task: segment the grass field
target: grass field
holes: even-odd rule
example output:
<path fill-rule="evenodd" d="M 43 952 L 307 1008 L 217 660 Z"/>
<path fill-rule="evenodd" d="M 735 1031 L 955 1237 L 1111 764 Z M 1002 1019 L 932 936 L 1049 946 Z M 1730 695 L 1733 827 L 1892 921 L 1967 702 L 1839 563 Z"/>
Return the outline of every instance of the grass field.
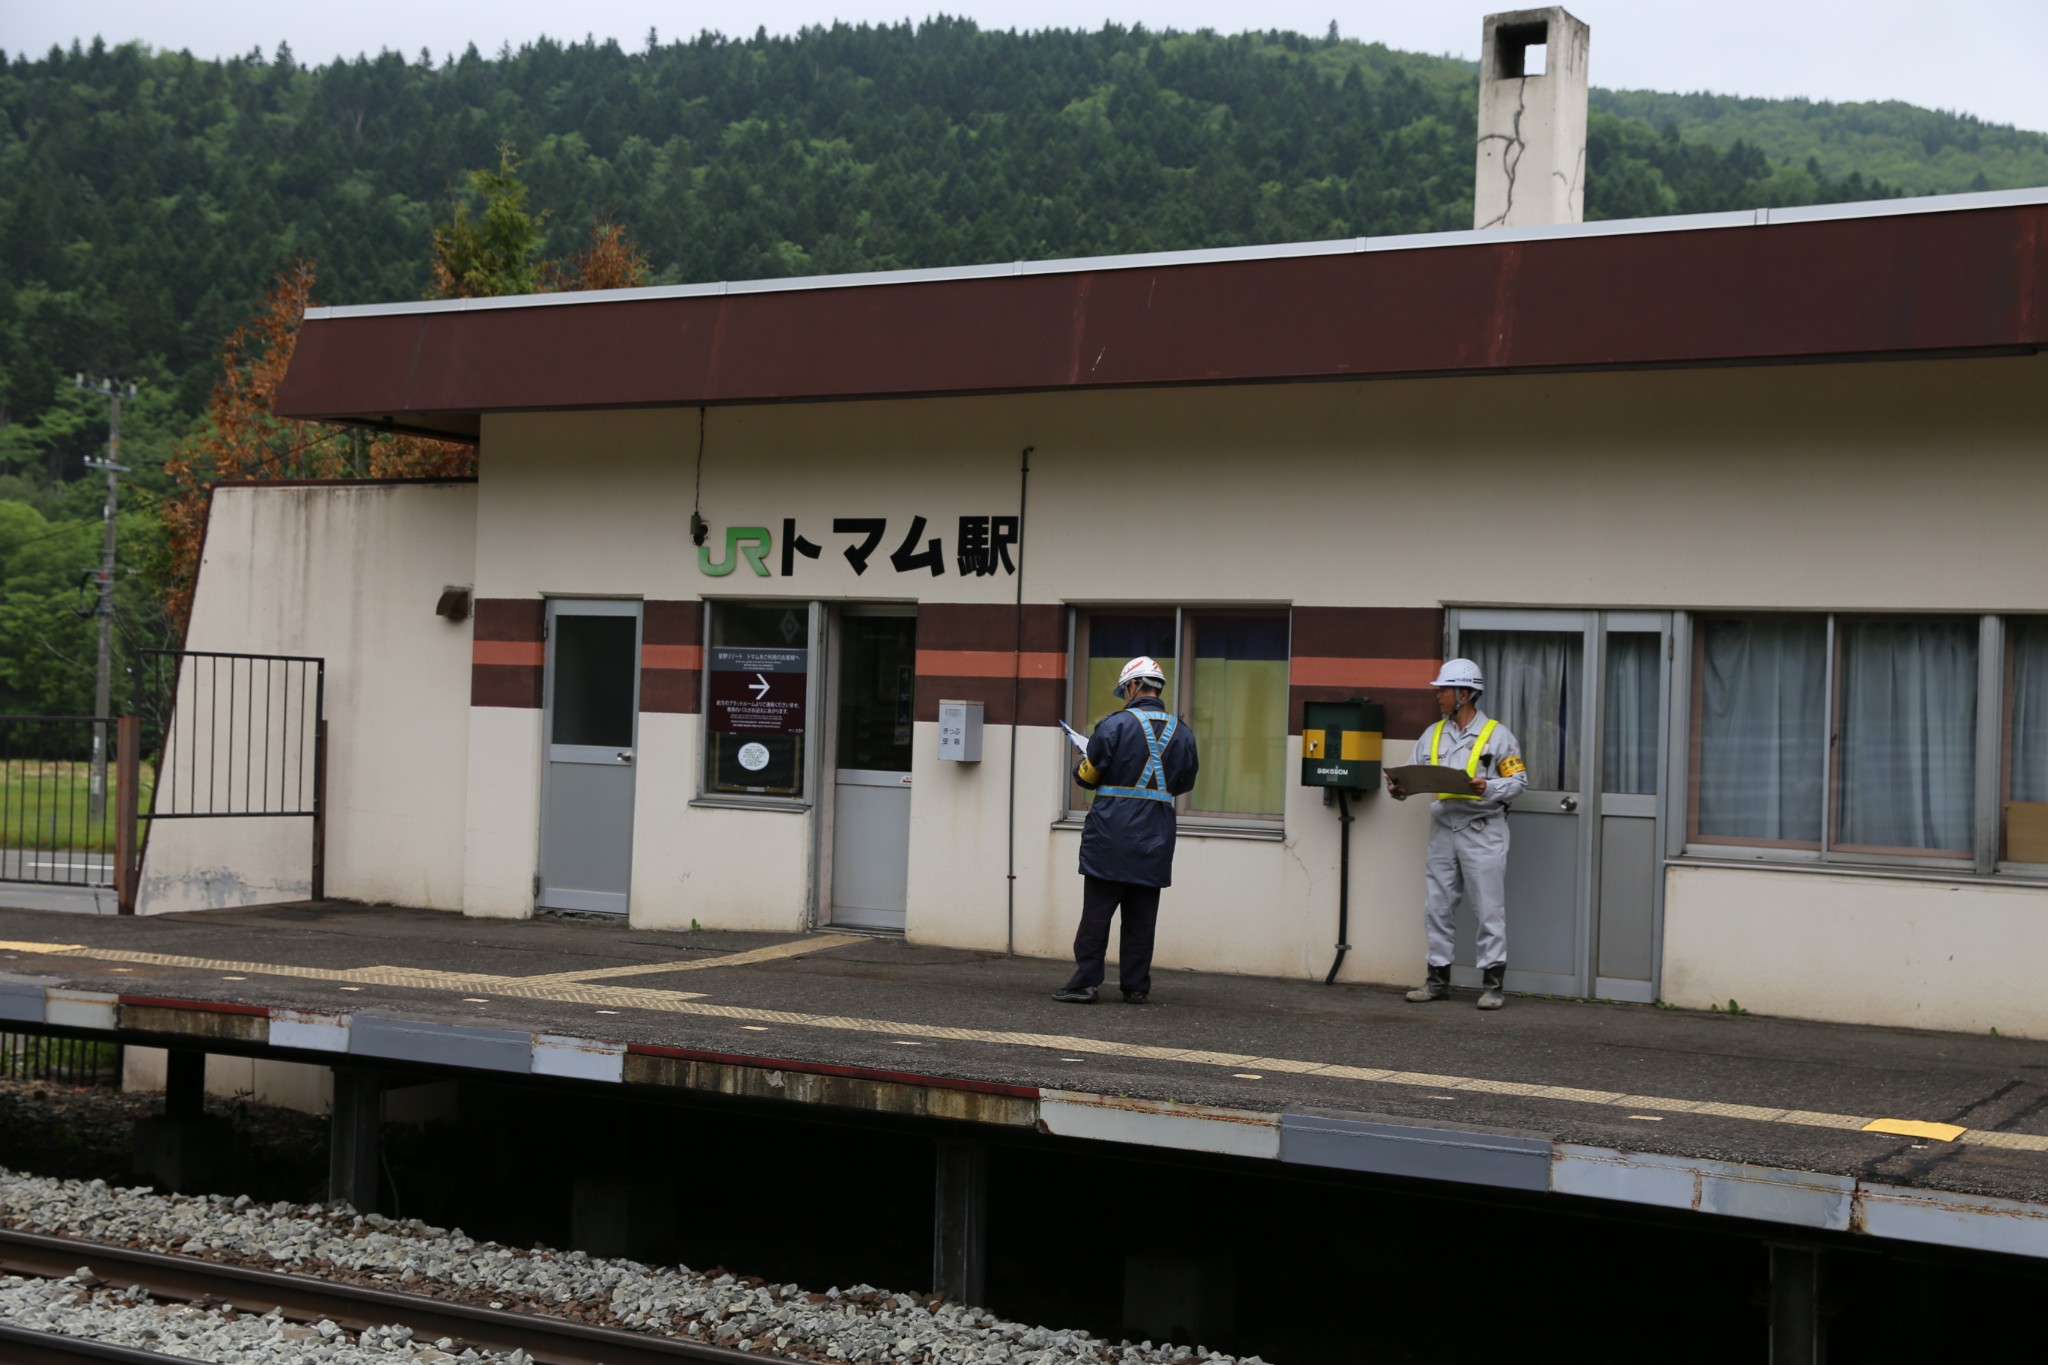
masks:
<path fill-rule="evenodd" d="M 89 819 L 90 763 L 80 762 L 0 759 L 0 848 L 111 852 L 115 838 L 116 770 L 110 763 L 108 771 L 109 796 L 103 820 Z M 141 775 L 140 808 L 148 810 L 154 770 L 145 765 Z"/>

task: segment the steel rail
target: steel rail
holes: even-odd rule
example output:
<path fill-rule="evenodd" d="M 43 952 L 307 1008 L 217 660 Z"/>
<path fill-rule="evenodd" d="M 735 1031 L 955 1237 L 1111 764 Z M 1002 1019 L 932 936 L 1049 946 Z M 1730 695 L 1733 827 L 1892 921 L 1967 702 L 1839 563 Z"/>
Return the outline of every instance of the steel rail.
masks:
<path fill-rule="evenodd" d="M 668 1365 L 681 1360 L 738 1363 L 776 1358 L 768 1352 L 747 1351 L 587 1324 L 537 1313 L 483 1308 L 433 1297 L 204 1260 L 191 1256 L 139 1250 L 67 1237 L 0 1229 L 0 1273 L 60 1279 L 86 1267 L 105 1282 L 139 1286 L 157 1298 L 214 1303 L 257 1315 L 279 1310 L 287 1318 L 312 1322 L 327 1319 L 353 1331 L 394 1324 L 411 1327 L 415 1340 L 453 1339 L 458 1345 L 505 1353 L 522 1349 L 539 1365 Z M 75 1339 L 34 1332 L 38 1350 L 69 1350 Z M 108 1355 L 100 1358 L 128 1362 L 132 1355 Z M 5 1359 L 34 1359 L 1 1352 Z"/>
<path fill-rule="evenodd" d="M 0 1323 L 0 1357 L 13 1365 L 74 1365 L 81 1360 L 109 1362 L 113 1365 L 161 1365 L 171 1357 L 159 1352 L 70 1336 L 46 1330 L 28 1329 Z"/>

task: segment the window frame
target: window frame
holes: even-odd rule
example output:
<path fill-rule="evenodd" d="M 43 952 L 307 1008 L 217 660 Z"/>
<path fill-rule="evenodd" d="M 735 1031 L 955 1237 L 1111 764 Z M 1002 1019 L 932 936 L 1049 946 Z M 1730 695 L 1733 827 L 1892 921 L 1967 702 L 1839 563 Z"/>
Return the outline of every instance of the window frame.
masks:
<path fill-rule="evenodd" d="M 1966 876 L 2010 875 L 2032 879 L 2048 876 L 2048 864 L 2015 863 L 2005 859 L 2005 803 L 2010 800 L 2014 749 L 2012 683 L 2014 665 L 2008 622 L 2021 619 L 2048 621 L 2044 614 L 1919 611 L 1786 610 L 1782 611 L 1703 611 L 1687 613 L 1686 650 L 1684 817 L 1682 842 L 1673 851 L 1677 857 L 1870 871 L 1893 870 Z M 1840 726 L 1845 623 L 1933 623 L 1960 620 L 1976 622 L 1976 717 L 1971 743 L 1973 809 L 1970 848 L 1955 850 L 1900 849 L 1838 843 L 1841 767 Z M 1716 621 L 1754 621 L 1773 618 L 1820 619 L 1824 626 L 1824 685 L 1820 831 L 1818 842 L 1768 840 L 1751 837 L 1703 835 L 1699 829 L 1705 662 L 1702 628 Z"/>
<path fill-rule="evenodd" d="M 1062 715 L 1078 729 L 1089 720 L 1084 717 L 1089 619 L 1097 615 L 1173 615 L 1175 649 L 1173 679 L 1162 698 L 1167 710 L 1179 715 L 1189 715 L 1195 690 L 1192 671 L 1195 623 L 1198 618 L 1278 618 L 1286 632 L 1287 687 L 1292 685 L 1292 604 L 1247 603 L 1069 602 L 1067 606 L 1068 643 L 1066 688 Z M 1280 718 L 1283 761 L 1281 810 L 1277 813 L 1196 811 L 1190 807 L 1191 792 L 1176 798 L 1173 804 L 1181 834 L 1284 839 L 1286 794 L 1294 776 L 1284 765 L 1291 707 L 1284 703 Z M 1063 743 L 1059 753 L 1065 780 L 1056 827 L 1079 827 L 1091 805 L 1072 776 L 1072 748 Z"/>
<path fill-rule="evenodd" d="M 2024 862 L 2007 859 L 2005 807 L 2013 798 L 2016 753 L 2015 716 L 2016 631 L 2010 628 L 2015 620 L 2033 623 L 2035 628 L 2048 631 L 2048 613 L 2008 613 L 1998 618 L 2002 635 L 1996 680 L 1998 695 L 1990 701 L 1997 716 L 1998 751 L 1992 803 L 1996 816 L 1995 841 L 1992 849 L 1995 871 L 2029 877 L 2048 878 L 2048 862 Z M 1986 704 L 1980 698 L 1980 709 Z"/>
<path fill-rule="evenodd" d="M 819 741 L 822 730 L 818 711 L 825 693 L 822 669 L 825 661 L 822 637 L 825 615 L 821 602 L 808 598 L 746 597 L 702 597 L 702 658 L 700 663 L 695 793 L 690 806 L 778 811 L 789 813 L 809 812 L 815 805 L 820 772 Z M 801 789 L 794 795 L 718 791 L 711 782 L 711 666 L 715 635 L 715 614 L 718 610 L 749 607 L 780 608 L 804 612 L 805 627 L 801 640 L 806 653 L 805 726 L 798 772 Z"/>

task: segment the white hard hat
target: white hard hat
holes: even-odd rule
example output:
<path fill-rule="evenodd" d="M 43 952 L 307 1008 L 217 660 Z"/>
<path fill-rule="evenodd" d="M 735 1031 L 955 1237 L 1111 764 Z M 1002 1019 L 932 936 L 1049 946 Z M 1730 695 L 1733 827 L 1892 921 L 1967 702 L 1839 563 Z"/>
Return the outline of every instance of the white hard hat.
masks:
<path fill-rule="evenodd" d="M 1449 687 L 1470 689 L 1475 692 L 1483 692 L 1485 687 L 1484 678 L 1477 664 L 1466 658 L 1455 658 L 1444 662 L 1430 687 Z"/>
<path fill-rule="evenodd" d="M 1115 688 L 1120 693 L 1132 681 L 1147 681 L 1164 688 L 1166 678 L 1157 662 L 1149 656 L 1140 656 L 1130 660 L 1121 671 Z"/>

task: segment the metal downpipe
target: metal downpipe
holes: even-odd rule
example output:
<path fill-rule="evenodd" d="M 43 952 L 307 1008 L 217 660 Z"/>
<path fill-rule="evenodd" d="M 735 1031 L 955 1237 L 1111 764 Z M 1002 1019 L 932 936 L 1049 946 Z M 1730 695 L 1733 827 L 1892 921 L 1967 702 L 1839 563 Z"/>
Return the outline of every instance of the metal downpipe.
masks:
<path fill-rule="evenodd" d="M 1338 786 L 1335 790 L 1340 814 L 1340 867 L 1338 940 L 1335 946 L 1336 957 L 1324 982 L 1325 985 L 1333 984 L 1349 949 L 1348 936 L 1349 846 L 1350 827 L 1354 818 L 1349 810 L 1347 789 Z"/>

